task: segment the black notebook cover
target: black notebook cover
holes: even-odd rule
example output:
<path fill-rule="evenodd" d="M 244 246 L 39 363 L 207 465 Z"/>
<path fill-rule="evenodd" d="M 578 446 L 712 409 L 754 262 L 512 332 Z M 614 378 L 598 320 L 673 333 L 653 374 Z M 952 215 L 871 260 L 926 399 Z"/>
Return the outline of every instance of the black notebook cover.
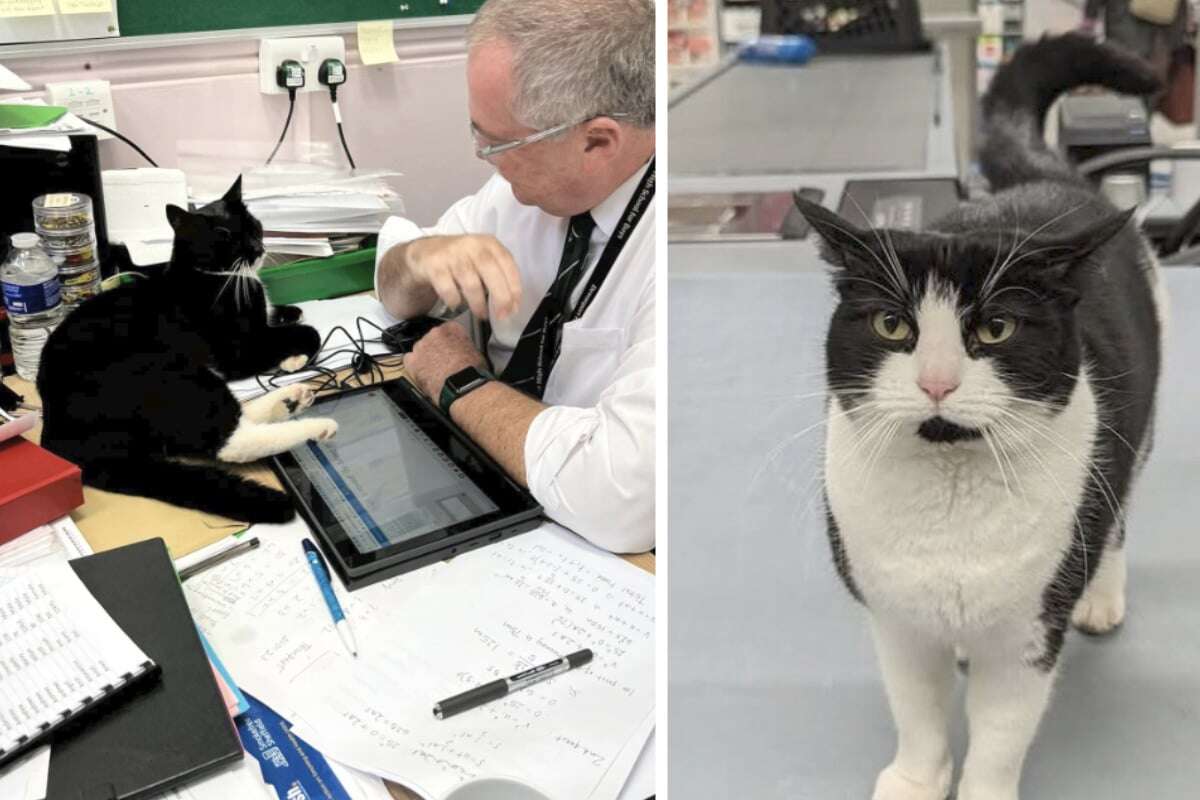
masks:
<path fill-rule="evenodd" d="M 230 720 L 163 541 L 152 539 L 69 562 L 81 580 L 128 636 L 161 667 L 160 677 L 133 688 L 118 702 L 56 738 L 52 748 L 47 800 L 135 800 L 156 795 L 241 759 L 243 751 L 234 726 Z"/>

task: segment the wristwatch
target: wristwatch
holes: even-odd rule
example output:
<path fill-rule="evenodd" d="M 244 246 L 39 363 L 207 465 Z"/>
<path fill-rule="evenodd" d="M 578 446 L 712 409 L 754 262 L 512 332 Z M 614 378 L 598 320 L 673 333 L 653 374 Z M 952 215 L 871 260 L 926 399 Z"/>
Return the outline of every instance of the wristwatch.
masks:
<path fill-rule="evenodd" d="M 451 405 L 459 398 L 495 379 L 493 375 L 474 366 L 470 366 L 453 374 L 446 379 L 441 390 L 439 400 L 439 408 L 449 417 Z"/>

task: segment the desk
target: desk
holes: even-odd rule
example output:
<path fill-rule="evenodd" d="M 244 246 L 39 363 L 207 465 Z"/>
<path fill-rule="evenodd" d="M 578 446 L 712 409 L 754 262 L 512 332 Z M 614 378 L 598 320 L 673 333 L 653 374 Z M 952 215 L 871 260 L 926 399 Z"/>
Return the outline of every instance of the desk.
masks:
<path fill-rule="evenodd" d="M 135 535 L 127 537 L 125 542 L 161 535 L 162 530 L 180 522 L 194 527 L 201 515 L 197 512 L 177 508 L 158 501 L 107 492 L 84 486 L 84 506 L 72 513 L 72 517 L 84 535 L 97 551 L 115 546 L 114 529 L 119 527 L 122 520 L 136 520 L 139 529 Z M 242 466 L 224 465 L 244 476 L 279 489 L 279 482 L 270 468 L 262 464 Z M 41 405 L 34 385 L 11 375 L 3 381 L 32 405 Z M 203 522 L 213 528 L 212 540 L 219 539 L 244 526 L 234 521 L 212 518 Z M 629 562 L 651 573 L 655 573 L 655 555 L 648 553 L 623 557 Z M 420 800 L 398 784 L 387 783 L 390 793 L 398 800 Z M 26 436 L 34 441 L 40 440 L 41 422 Z M 404 375 L 401 367 L 385 371 L 385 377 L 392 378 Z M 348 370 L 338 375 L 344 377 L 350 374 Z M 105 546 L 97 546 L 95 542 L 103 542 Z M 177 557 L 185 553 L 172 553 Z"/>
<path fill-rule="evenodd" d="M 716 250 L 671 247 L 669 371 L 670 513 L 672 538 L 688 545 L 672 548 L 669 593 L 670 786 L 681 797 L 751 797 L 763 800 L 826 800 L 869 797 L 875 776 L 893 755 L 894 733 L 866 620 L 837 577 L 831 562 L 820 495 L 821 426 L 824 338 L 834 298 L 826 274 L 794 269 L 786 249 L 763 247 L 737 261 L 690 263 Z M 1200 304 L 1200 270 L 1182 267 L 1165 270 L 1176 323 L 1169 331 L 1154 448 L 1131 504 L 1128 545 L 1129 616 L 1121 630 L 1106 638 L 1069 634 L 1062 657 L 1063 673 L 1025 769 L 1023 798 L 1056 800 L 1194 797 L 1200 774 L 1194 745 L 1200 738 L 1200 645 L 1195 577 L 1200 571 L 1200 502 L 1195 399 L 1200 392 L 1199 349 L 1184 321 Z M 966 742 L 960 683 L 952 740 L 960 765 Z"/>

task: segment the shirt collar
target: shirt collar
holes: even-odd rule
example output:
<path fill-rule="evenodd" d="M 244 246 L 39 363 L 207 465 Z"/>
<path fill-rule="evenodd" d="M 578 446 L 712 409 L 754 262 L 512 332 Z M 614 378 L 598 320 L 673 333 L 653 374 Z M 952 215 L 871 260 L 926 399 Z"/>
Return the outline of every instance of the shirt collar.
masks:
<path fill-rule="evenodd" d="M 650 165 L 649 160 L 603 201 L 589 212 L 606 238 L 611 237 L 621 219 L 622 214 L 633 195 L 639 183 Z"/>

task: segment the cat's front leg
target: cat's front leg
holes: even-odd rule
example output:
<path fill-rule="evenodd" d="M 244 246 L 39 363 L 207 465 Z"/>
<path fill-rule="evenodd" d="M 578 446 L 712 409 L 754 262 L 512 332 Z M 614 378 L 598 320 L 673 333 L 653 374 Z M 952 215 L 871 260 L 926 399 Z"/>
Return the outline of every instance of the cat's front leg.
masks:
<path fill-rule="evenodd" d="M 1006 647 L 1001 636 L 989 642 L 971 646 L 967 696 L 970 744 L 957 794 L 958 800 L 1018 800 L 1020 779 L 1024 760 L 1050 697 L 1055 668 L 1031 663 L 1020 646 Z"/>
<path fill-rule="evenodd" d="M 948 733 L 949 718 L 955 678 L 953 649 L 896 620 L 872 612 L 872 629 L 887 695 L 897 729 L 898 744 L 895 759 L 878 775 L 872 800 L 945 800 L 949 792 L 953 769 Z"/>

